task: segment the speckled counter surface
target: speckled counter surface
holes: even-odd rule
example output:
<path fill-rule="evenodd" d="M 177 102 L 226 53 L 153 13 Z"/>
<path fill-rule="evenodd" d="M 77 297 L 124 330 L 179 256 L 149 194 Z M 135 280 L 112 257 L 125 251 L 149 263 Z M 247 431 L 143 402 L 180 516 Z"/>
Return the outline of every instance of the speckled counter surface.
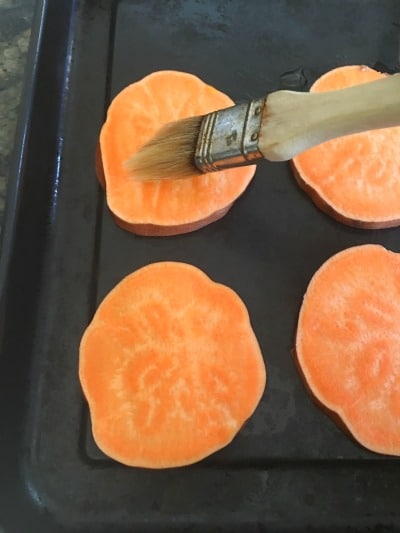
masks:
<path fill-rule="evenodd" d="M 0 0 L 0 226 L 3 218 L 6 190 L 9 177 L 10 163 L 14 141 L 15 130 L 25 70 L 26 54 L 28 48 L 35 0 Z"/>

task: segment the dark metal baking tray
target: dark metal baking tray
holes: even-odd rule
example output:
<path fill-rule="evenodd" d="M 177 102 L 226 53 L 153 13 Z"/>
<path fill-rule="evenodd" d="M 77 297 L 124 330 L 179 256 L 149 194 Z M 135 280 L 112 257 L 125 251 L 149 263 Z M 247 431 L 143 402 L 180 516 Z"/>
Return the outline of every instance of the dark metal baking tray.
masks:
<path fill-rule="evenodd" d="M 297 373 L 291 354 L 298 309 L 309 279 L 325 259 L 345 247 L 374 241 L 400 252 L 400 230 L 364 231 L 343 226 L 321 213 L 295 184 L 288 164 L 261 164 L 252 185 L 222 220 L 191 234 L 162 239 L 137 237 L 117 228 L 108 212 L 94 172 L 94 150 L 109 101 L 121 88 L 155 70 L 174 69 L 192 72 L 239 101 L 281 88 L 306 90 L 318 75 L 340 64 L 365 64 L 392 72 L 399 69 L 400 4 L 398 0 L 272 0 L 267 2 L 231 0 L 130 0 L 42 0 L 38 2 L 3 235 L 0 269 L 1 307 L 0 396 L 0 529 L 5 532 L 112 531 L 394 531 L 400 527 L 400 460 L 369 453 L 347 437 L 312 403 Z M 268 388 L 256 413 L 231 445 L 194 466 L 160 471 L 124 467 L 103 456 L 92 440 L 87 408 L 80 388 L 77 372 L 79 340 L 99 301 L 124 275 L 145 264 L 160 260 L 178 260 L 196 264 L 213 278 L 234 288 L 246 303 L 268 367 Z"/>

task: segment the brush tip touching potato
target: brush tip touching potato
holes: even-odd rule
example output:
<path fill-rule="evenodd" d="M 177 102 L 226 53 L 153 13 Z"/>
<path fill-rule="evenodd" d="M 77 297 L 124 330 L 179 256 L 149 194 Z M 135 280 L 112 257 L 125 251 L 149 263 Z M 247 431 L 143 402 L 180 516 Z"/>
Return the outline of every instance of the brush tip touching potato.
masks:
<path fill-rule="evenodd" d="M 152 73 L 126 87 L 115 96 L 108 109 L 106 120 L 102 127 L 96 156 L 96 172 L 101 185 L 105 189 L 107 204 L 116 223 L 125 230 L 144 236 L 167 236 L 195 231 L 223 217 L 247 188 L 255 173 L 255 165 L 200 175 L 196 172 L 192 178 L 145 182 L 135 179 L 127 164 L 130 158 L 165 124 L 194 115 L 203 115 L 215 110 L 231 106 L 233 102 L 227 95 L 189 73 L 171 70 L 165 70 Z"/>

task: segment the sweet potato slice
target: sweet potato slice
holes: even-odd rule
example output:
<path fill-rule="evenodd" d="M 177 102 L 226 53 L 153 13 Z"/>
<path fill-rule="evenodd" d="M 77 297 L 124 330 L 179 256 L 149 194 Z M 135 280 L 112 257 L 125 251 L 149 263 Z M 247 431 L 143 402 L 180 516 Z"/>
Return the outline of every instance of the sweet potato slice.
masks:
<path fill-rule="evenodd" d="M 354 438 L 365 447 L 375 452 L 391 455 L 400 455 L 400 254 L 392 252 L 379 245 L 354 246 L 335 255 L 324 263 L 313 277 L 306 292 L 300 312 L 296 340 L 297 363 L 309 389 L 320 404 L 337 415 Z"/>
<path fill-rule="evenodd" d="M 396 226 L 400 224 L 400 127 L 393 127 L 346 136 L 329 141 L 304 152 L 293 159 L 292 164 L 297 181 L 319 208 L 340 222 L 355 227 L 370 229 Z M 321 92 L 343 88 L 379 79 L 387 75 L 365 66 L 353 65 L 335 68 L 318 79 L 311 88 L 311 92 Z"/>
<path fill-rule="evenodd" d="M 155 72 L 123 89 L 113 100 L 109 107 L 106 120 L 101 130 L 98 151 L 96 157 L 96 170 L 100 183 L 105 187 L 108 206 L 117 224 L 127 230 L 141 235 L 156 236 L 166 236 L 194 231 L 223 217 L 249 184 L 255 172 L 255 165 L 197 176 L 183 180 L 175 179 L 159 182 L 136 182 L 126 169 L 126 161 L 155 134 L 158 129 L 166 123 L 191 116 L 200 115 L 233 105 L 232 99 L 190 73 L 169 70 Z"/>
<path fill-rule="evenodd" d="M 83 336 L 80 347 L 79 373 L 81 384 L 89 405 L 94 439 L 101 450 L 110 457 L 126 465 L 154 468 L 176 467 L 194 463 L 227 445 L 234 437 L 256 408 L 262 396 L 266 381 L 266 370 L 258 343 L 251 326 L 247 309 L 236 293 L 228 287 L 214 282 L 196 267 L 183 263 L 161 262 L 145 266 L 124 278 L 104 299 Z"/>

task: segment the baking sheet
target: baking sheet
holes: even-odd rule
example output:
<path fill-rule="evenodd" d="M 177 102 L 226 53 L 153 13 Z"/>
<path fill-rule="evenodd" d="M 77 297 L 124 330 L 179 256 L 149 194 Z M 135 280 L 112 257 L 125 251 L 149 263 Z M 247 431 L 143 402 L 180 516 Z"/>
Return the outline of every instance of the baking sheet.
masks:
<path fill-rule="evenodd" d="M 14 488 L 0 506 L 0 518 L 12 532 L 29 523 L 39 531 L 172 530 L 283 531 L 358 529 L 399 526 L 400 461 L 367 452 L 343 433 L 311 401 L 296 370 L 291 353 L 300 302 L 312 274 L 329 256 L 349 246 L 373 242 L 400 252 L 399 229 L 368 231 L 345 227 L 321 213 L 295 183 L 288 164 L 261 163 L 252 184 L 223 219 L 194 233 L 161 239 L 138 237 L 119 229 L 110 217 L 94 173 L 94 153 L 100 126 L 111 98 L 126 85 L 155 70 L 172 69 L 193 72 L 239 102 L 281 88 L 307 90 L 317 76 L 340 64 L 364 64 L 391 72 L 399 70 L 399 1 L 236 1 L 62 1 L 56 4 L 44 1 L 38 3 L 36 33 L 31 52 L 31 77 L 27 82 L 25 109 L 21 120 L 14 181 L 11 185 L 0 272 L 3 282 L 2 391 L 1 414 L 4 454 L 9 458 L 5 478 Z M 162 260 L 185 261 L 198 266 L 212 278 L 233 288 L 245 302 L 266 361 L 268 376 L 267 390 L 255 414 L 229 446 L 194 466 L 164 471 L 125 468 L 102 455 L 92 440 L 88 412 L 77 378 L 78 348 L 81 335 L 102 298 L 122 277 L 145 264 Z M 15 501 L 26 510 L 16 512 Z"/>

